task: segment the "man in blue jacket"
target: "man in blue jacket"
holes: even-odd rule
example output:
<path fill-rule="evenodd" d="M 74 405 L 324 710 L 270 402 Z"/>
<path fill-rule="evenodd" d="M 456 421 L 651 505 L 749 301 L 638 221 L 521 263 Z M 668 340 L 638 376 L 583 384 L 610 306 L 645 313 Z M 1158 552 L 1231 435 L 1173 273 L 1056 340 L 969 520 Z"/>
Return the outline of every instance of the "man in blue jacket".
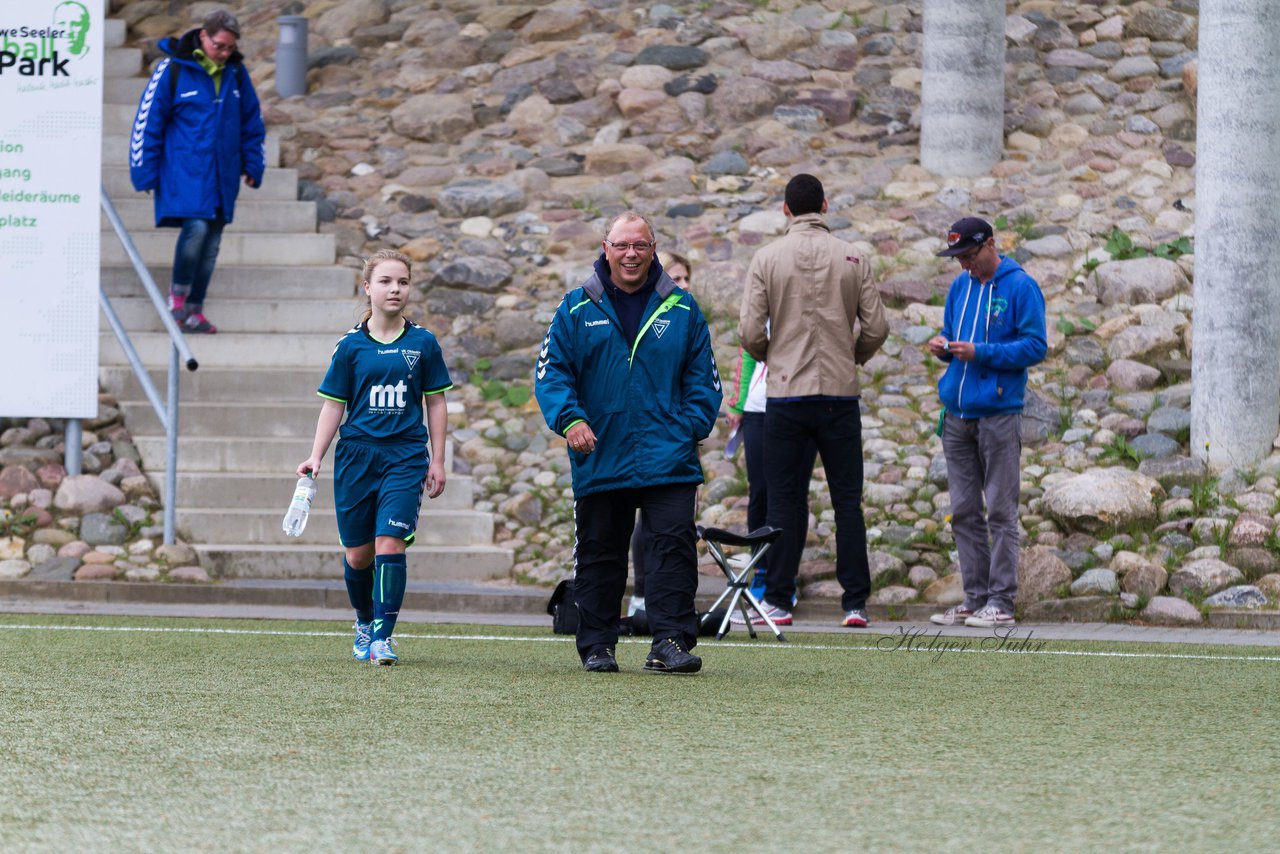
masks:
<path fill-rule="evenodd" d="M 646 608 L 654 640 L 643 668 L 656 673 L 693 673 L 701 669 L 702 660 L 689 651 L 697 644 L 698 620 L 693 601 L 697 586 L 695 512 L 696 488 L 704 480 L 697 446 L 712 430 L 723 394 L 707 325 L 693 295 L 675 285 L 655 258 L 656 238 L 649 221 L 630 210 L 609 220 L 593 275 L 564 297 L 552 320 L 535 367 L 535 392 L 548 427 L 567 440 L 575 501 L 575 593 L 579 615 L 577 650 L 588 672 L 617 672 L 615 650 L 627 573 L 628 548 L 638 508 L 647 516 L 653 536 L 655 564 L 646 577 Z"/>
<path fill-rule="evenodd" d="M 953 533 L 956 541 L 965 595 L 964 602 L 930 618 L 934 624 L 985 627 L 1013 626 L 1020 549 L 1017 517 L 1020 487 L 1021 420 L 1028 368 L 1042 361 L 1047 351 L 1044 298 L 1037 283 L 1014 260 L 997 254 L 992 227 L 981 218 L 966 217 L 951 225 L 947 248 L 937 255 L 956 258 L 963 271 L 952 283 L 947 296 L 941 333 L 928 341 L 928 350 L 948 365 L 938 387 L 944 410 L 942 438 L 948 473 Z"/>
<path fill-rule="evenodd" d="M 247 187 L 261 186 L 265 164 L 265 129 L 253 84 L 237 49 L 241 26 L 231 13 L 219 9 L 207 15 L 201 28 L 189 31 L 179 39 L 165 38 L 157 46 L 169 56 L 158 64 L 141 96 L 130 140 L 130 174 L 135 190 L 154 192 L 156 226 L 181 228 L 175 250 L 170 292 L 170 308 L 179 325 L 189 333 L 215 333 L 217 328 L 203 315 L 203 302 L 217 260 L 223 228 L 232 221 L 241 175 Z"/>

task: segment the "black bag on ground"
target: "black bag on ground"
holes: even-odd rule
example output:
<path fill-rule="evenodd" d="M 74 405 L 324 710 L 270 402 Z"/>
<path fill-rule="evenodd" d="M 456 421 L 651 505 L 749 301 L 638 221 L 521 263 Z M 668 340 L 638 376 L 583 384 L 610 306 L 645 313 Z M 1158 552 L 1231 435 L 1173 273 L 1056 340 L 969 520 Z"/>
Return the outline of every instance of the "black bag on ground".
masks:
<path fill-rule="evenodd" d="M 552 618 L 553 633 L 560 634 L 575 635 L 578 627 L 578 611 L 574 594 L 573 579 L 563 579 L 556 587 L 547 605 L 547 612 Z"/>
<path fill-rule="evenodd" d="M 699 612 L 699 619 L 702 621 L 700 625 L 699 632 L 699 636 L 715 636 L 718 629 L 726 614 L 726 609 L 722 608 L 718 608 L 709 612 Z"/>
<path fill-rule="evenodd" d="M 648 621 L 646 610 L 638 609 L 629 617 L 621 618 L 622 635 L 648 635 L 652 634 Z M 703 636 L 714 636 L 725 614 L 725 609 L 721 608 L 711 612 L 697 612 L 700 623 L 698 635 Z"/>
<path fill-rule="evenodd" d="M 645 609 L 638 609 L 630 615 L 621 617 L 619 623 L 619 633 L 623 636 L 643 636 L 651 634 Z"/>
<path fill-rule="evenodd" d="M 554 634 L 576 635 L 579 617 L 575 599 L 573 578 L 561 580 L 554 590 L 545 610 L 552 618 L 552 626 Z M 623 636 L 651 635 L 646 610 L 640 609 L 630 616 L 619 618 L 619 634 Z M 714 636 L 725 614 L 724 609 L 718 609 L 700 624 L 699 636 Z M 701 621 L 705 612 L 699 612 L 698 616 Z"/>

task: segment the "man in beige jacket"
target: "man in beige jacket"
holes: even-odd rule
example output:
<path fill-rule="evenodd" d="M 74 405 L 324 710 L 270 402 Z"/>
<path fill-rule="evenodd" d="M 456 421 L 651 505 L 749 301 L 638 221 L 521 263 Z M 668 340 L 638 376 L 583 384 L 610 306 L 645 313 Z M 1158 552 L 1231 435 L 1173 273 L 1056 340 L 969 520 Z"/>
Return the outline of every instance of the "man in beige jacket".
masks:
<path fill-rule="evenodd" d="M 765 473 L 768 486 L 767 524 L 785 531 L 768 555 L 764 604 L 773 623 L 789 626 L 799 565 L 808 529 L 807 495 L 812 468 L 804 464 L 809 443 L 816 444 L 825 470 L 836 519 L 836 573 L 843 589 L 844 626 L 867 626 L 866 601 L 870 588 L 865 524 L 861 506 L 863 471 L 857 366 L 866 363 L 887 339 L 888 327 L 867 259 L 857 254 L 853 246 L 831 235 L 823 217 L 828 207 L 821 182 L 811 174 L 793 176 L 785 190 L 784 212 L 790 218 L 785 235 L 757 252 L 752 261 L 741 308 L 739 334 L 744 350 L 769 365 L 768 403 L 765 416 Z"/>

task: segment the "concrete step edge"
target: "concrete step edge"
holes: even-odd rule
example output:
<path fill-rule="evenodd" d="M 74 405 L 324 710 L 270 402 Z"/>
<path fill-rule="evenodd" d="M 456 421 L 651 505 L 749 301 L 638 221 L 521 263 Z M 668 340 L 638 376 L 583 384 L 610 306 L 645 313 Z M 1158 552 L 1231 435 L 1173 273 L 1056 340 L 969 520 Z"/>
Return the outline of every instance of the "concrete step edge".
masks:
<path fill-rule="evenodd" d="M 185 475 L 196 476 L 208 480 L 221 480 L 234 481 L 265 478 L 270 478 L 277 481 L 283 479 L 287 487 L 291 477 L 283 477 L 277 472 L 250 473 L 246 472 L 179 470 L 179 476 Z M 466 482 L 469 483 L 475 481 L 471 474 L 449 473 L 448 482 L 450 486 Z M 321 482 L 331 481 L 334 476 L 330 466 L 326 464 L 317 480 Z M 153 470 L 149 468 L 145 474 L 154 480 L 164 477 L 164 469 Z"/>
<path fill-rule="evenodd" d="M 184 410 L 189 408 L 199 411 L 207 410 L 218 411 L 230 408 L 247 408 L 261 411 L 275 409 L 291 412 L 308 411 L 317 414 L 319 408 L 318 401 L 280 401 L 276 402 L 246 401 L 241 402 L 231 401 L 205 401 L 183 400 L 180 404 Z M 146 412 L 152 412 L 150 401 L 137 399 L 122 399 L 117 401 L 118 408 Z"/>
<path fill-rule="evenodd" d="M 202 518 L 223 517 L 234 519 L 241 518 L 259 518 L 265 516 L 274 521 L 281 517 L 288 504 L 290 490 L 288 486 L 292 478 L 280 478 L 286 487 L 283 500 L 274 500 L 277 496 L 269 496 L 273 499 L 270 504 L 259 506 L 243 506 L 231 508 L 214 508 L 178 505 L 175 509 L 179 514 L 197 515 Z M 437 524 L 446 517 L 464 519 L 479 517 L 483 520 L 492 521 L 496 515 L 491 512 L 464 508 L 435 508 L 425 499 L 419 514 L 425 517 L 429 516 Z M 312 520 L 324 517 L 333 520 L 333 508 L 316 508 L 311 515 Z M 465 545 L 488 546 L 492 543 L 477 543 Z"/>
<path fill-rule="evenodd" d="M 246 580 L 216 581 L 210 584 L 129 582 L 123 581 L 64 581 L 0 580 L 0 598 L 9 598 L 90 603 L 177 604 L 221 606 L 229 608 L 240 606 L 271 606 L 350 609 L 347 593 L 342 583 L 317 580 L 276 581 L 260 583 Z M 461 582 L 411 582 L 407 586 L 403 608 L 407 610 L 497 614 L 544 614 L 551 588 L 519 587 Z"/>
<path fill-rule="evenodd" d="M 231 306 L 261 309 L 264 304 L 274 304 L 291 305 L 295 303 L 304 303 L 318 306 L 325 309 L 336 309 L 343 312 L 354 305 L 362 305 L 358 297 L 322 297 L 306 299 L 302 297 L 292 298 L 271 294 L 272 295 L 252 296 L 241 295 L 230 297 L 219 296 L 217 300 L 219 306 L 223 308 Z M 149 308 L 153 305 L 149 297 L 139 292 L 135 294 L 110 296 L 114 307 L 131 306 L 135 303 L 143 304 Z M 350 326 L 356 325 L 354 321 Z"/>
<path fill-rule="evenodd" d="M 335 566 L 340 567 L 340 551 L 334 546 L 318 546 L 263 544 L 195 544 L 201 565 L 218 578 L 325 579 L 335 577 Z M 407 554 L 409 581 L 509 579 L 515 555 L 511 550 L 487 544 L 456 546 L 417 544 Z"/>
<path fill-rule="evenodd" d="M 0 581 L 0 598 L 96 603 L 195 604 L 233 608 L 237 606 L 279 606 L 350 609 L 344 584 L 338 579 L 240 579 L 216 580 L 208 584 L 109 581 L 46 581 L 26 579 Z M 503 582 L 491 583 L 463 580 L 408 581 L 403 608 L 410 610 L 486 614 L 545 614 L 552 588 Z M 1216 627 L 1280 629 L 1280 612 L 1215 611 L 1209 623 Z M 878 622 L 927 622 L 929 614 L 937 612 L 939 606 L 923 604 L 900 606 L 869 605 L 872 633 Z M 838 600 L 811 599 L 797 605 L 794 616 L 801 621 L 836 623 L 843 615 Z M 701 575 L 697 602 L 700 610 L 710 606 L 719 592 L 716 579 Z M 756 629 L 764 640 L 770 640 L 767 630 Z M 328 547 L 323 553 L 334 557 L 336 550 Z"/>

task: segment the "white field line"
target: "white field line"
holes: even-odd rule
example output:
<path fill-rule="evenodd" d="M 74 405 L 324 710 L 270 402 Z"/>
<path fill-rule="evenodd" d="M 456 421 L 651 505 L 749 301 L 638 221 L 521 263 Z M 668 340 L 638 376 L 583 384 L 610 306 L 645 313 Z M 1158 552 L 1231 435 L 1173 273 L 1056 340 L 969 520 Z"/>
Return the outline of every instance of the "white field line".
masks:
<path fill-rule="evenodd" d="M 822 644 L 739 642 L 712 641 L 707 646 L 781 651 L 804 650 L 854 652 L 911 652 L 931 654 L 971 653 L 1113 658 L 1221 661 L 1255 661 L 1280 663 L 1280 656 L 1250 655 L 1245 656 L 1076 650 L 1059 650 L 1035 648 L 1053 642 L 1048 640 L 1031 640 L 1030 636 L 1003 638 L 997 636 L 971 637 L 925 635 L 929 642 L 903 635 L 888 635 L 877 638 L 877 645 L 853 646 Z M 109 632 L 306 637 L 350 637 L 351 631 L 316 631 L 181 627 L 44 625 L 30 624 L 0 624 L 0 630 Z M 572 643 L 571 637 L 534 637 L 398 633 L 396 639 L 443 641 L 477 641 L 535 643 Z M 646 639 L 619 639 L 620 644 L 649 644 Z"/>

